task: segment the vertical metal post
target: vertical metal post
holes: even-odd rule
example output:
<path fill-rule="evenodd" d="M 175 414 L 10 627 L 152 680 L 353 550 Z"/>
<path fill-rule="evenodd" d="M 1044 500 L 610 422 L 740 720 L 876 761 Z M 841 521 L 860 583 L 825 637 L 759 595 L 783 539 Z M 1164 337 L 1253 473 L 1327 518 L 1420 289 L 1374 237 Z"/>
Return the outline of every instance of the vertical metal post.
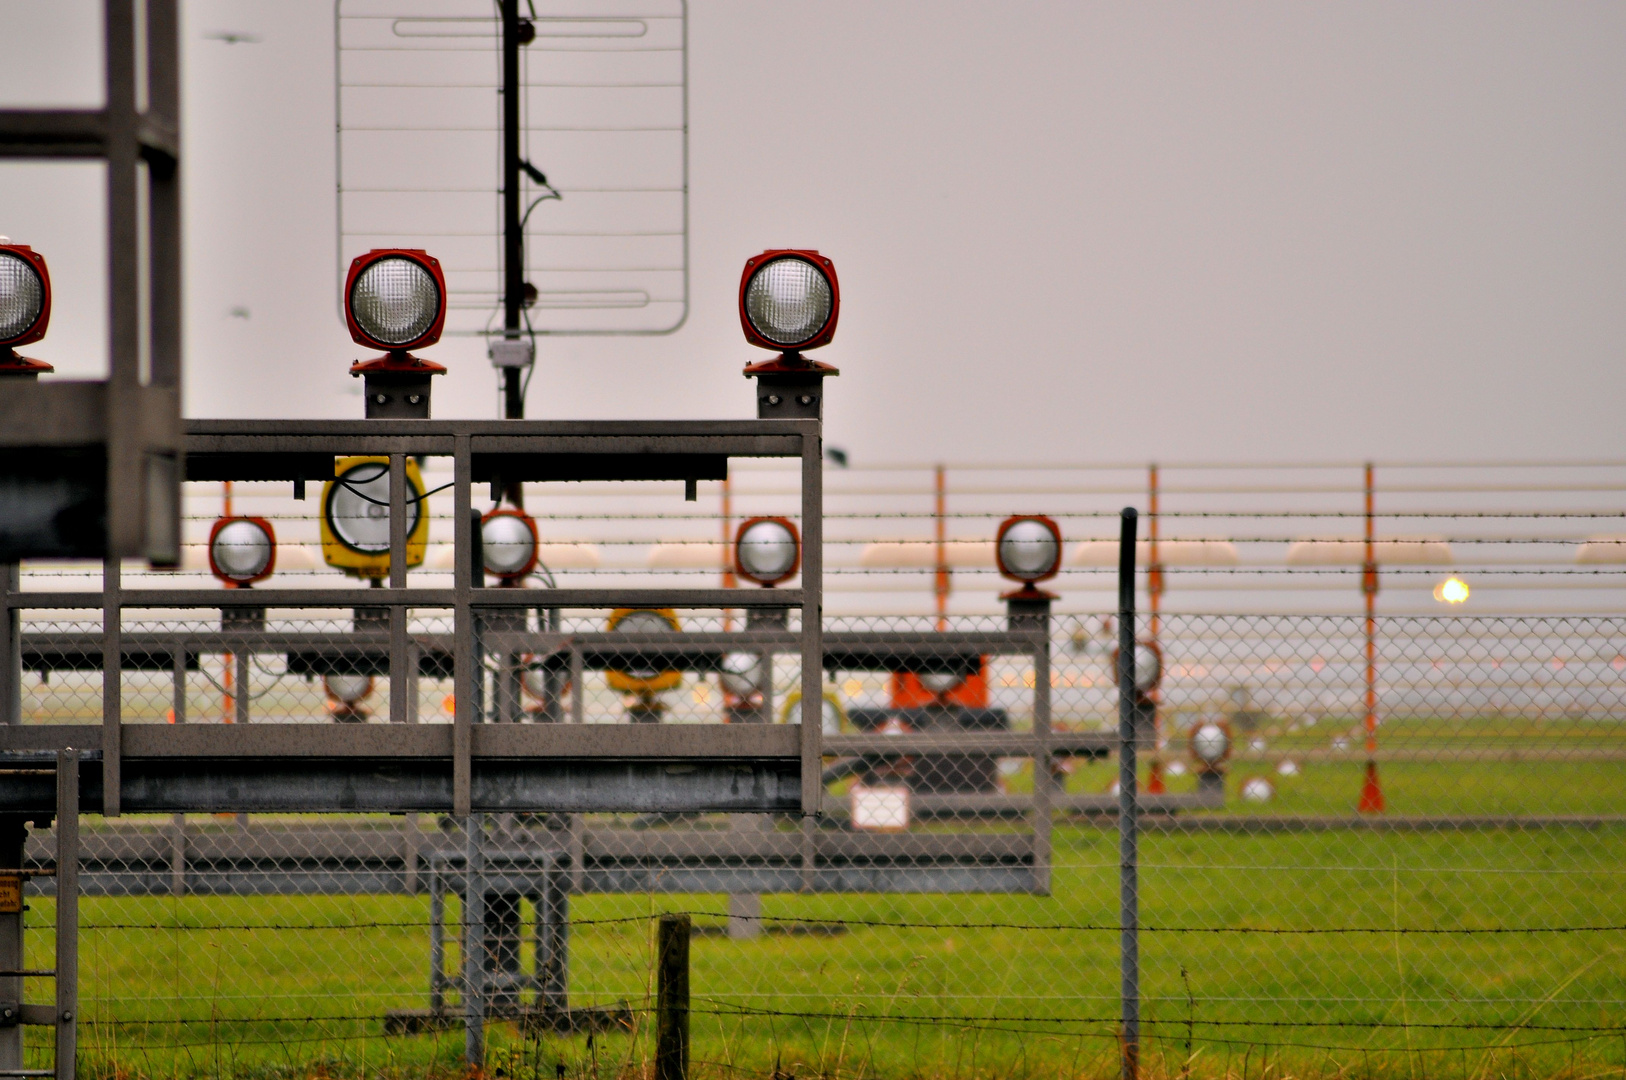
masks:
<path fill-rule="evenodd" d="M 523 303 L 524 265 L 520 178 L 520 111 L 522 91 L 520 76 L 520 33 L 519 0 L 500 0 L 502 28 L 503 185 L 504 273 L 504 337 L 515 338 L 519 336 Z M 511 419 L 523 418 L 522 368 L 503 367 L 504 417 Z"/>
<path fill-rule="evenodd" d="M 657 923 L 657 978 L 655 1080 L 686 1080 L 689 1058 L 689 950 L 691 923 L 689 914 L 662 914 Z"/>
<path fill-rule="evenodd" d="M 439 1016 L 445 1009 L 445 894 L 444 875 L 441 867 L 432 862 L 429 880 L 430 924 L 430 978 L 429 993 L 431 1014 Z"/>
<path fill-rule="evenodd" d="M 79 777 L 79 752 L 71 747 L 57 752 L 56 891 L 56 1015 L 55 1080 L 74 1080 L 76 1073 L 78 970 Z"/>
<path fill-rule="evenodd" d="M 945 465 L 939 464 L 934 467 L 934 523 L 935 557 L 934 594 L 937 619 L 937 627 L 940 632 L 947 629 L 947 605 L 951 587 L 950 571 L 947 564 L 946 549 L 946 471 Z"/>
<path fill-rule="evenodd" d="M 16 1021 L 23 999 L 23 981 L 22 976 L 0 975 L 0 1001 L 17 1011 L 12 1014 L 12 1023 L 0 1028 L 0 1071 L 21 1070 L 23 1061 L 23 1026 Z M 24 967 L 24 912 L 0 912 L 0 971 L 21 971 Z M 8 814 L 0 817 L 0 869 L 15 871 L 23 867 L 28 825 L 27 817 Z"/>
<path fill-rule="evenodd" d="M 463 907 L 463 995 L 465 1034 L 465 1061 L 472 1066 L 482 1066 L 484 1061 L 484 1029 L 486 1002 L 484 971 L 486 947 L 484 939 L 485 895 L 483 844 L 484 815 L 469 815 L 463 819 L 465 838 L 465 869 Z"/>
<path fill-rule="evenodd" d="M 403 589 L 407 588 L 407 484 L 404 454 L 396 453 L 389 457 L 390 527 L 390 589 Z M 409 705 L 412 680 L 408 672 L 408 608 L 393 604 L 390 609 L 390 723 L 408 723 L 410 709 Z M 418 506 L 419 514 L 426 512 L 427 506 Z"/>
<path fill-rule="evenodd" d="M 150 381 L 153 386 L 179 388 L 181 379 L 182 314 L 181 291 L 181 181 L 178 162 L 159 153 L 147 156 L 150 177 L 149 194 L 150 363 Z M 176 0 L 147 0 L 147 124 L 166 128 L 178 142 L 179 128 L 179 20 Z"/>
<path fill-rule="evenodd" d="M 472 465 L 470 436 L 460 435 L 454 438 L 454 670 L 453 772 L 452 780 L 454 817 L 466 819 L 471 807 L 471 727 L 477 702 L 475 681 L 479 676 L 474 650 L 472 591 L 475 583 L 470 558 L 477 536 L 472 519 Z"/>
<path fill-rule="evenodd" d="M 176 645 L 172 651 L 172 723 L 183 724 L 187 723 L 187 711 L 186 650 L 184 645 Z"/>
<path fill-rule="evenodd" d="M 177 813 L 172 817 L 170 838 L 171 842 L 170 859 L 171 881 L 171 894 L 178 897 L 185 895 L 186 887 L 187 836 L 185 813 Z"/>
<path fill-rule="evenodd" d="M 1137 1080 L 1140 1008 L 1138 936 L 1138 818 L 1135 703 L 1135 551 L 1138 514 L 1134 508 L 1124 508 L 1121 518 L 1118 591 L 1119 795 L 1121 1009 L 1122 1023 L 1122 1080 Z"/>
<path fill-rule="evenodd" d="M 1047 613 L 1038 620 L 1033 632 L 1041 638 L 1034 652 L 1035 671 L 1033 729 L 1034 744 L 1033 773 L 1034 803 L 1033 807 L 1034 859 L 1033 888 L 1038 895 L 1049 895 L 1055 781 L 1051 751 L 1051 702 L 1050 621 Z"/>
<path fill-rule="evenodd" d="M 544 873 L 543 891 L 538 899 L 536 915 L 539 933 L 536 965 L 539 979 L 541 1004 L 545 1012 L 557 1016 L 567 1015 L 569 1009 L 568 986 L 569 910 L 570 879 L 557 856 L 549 856 Z"/>
<path fill-rule="evenodd" d="M 801 774 L 801 804 L 804 817 L 821 813 L 824 788 L 822 780 L 822 690 L 823 686 L 822 611 L 822 423 L 812 422 L 802 438 L 802 584 L 804 597 L 801 615 Z"/>
<path fill-rule="evenodd" d="M 103 661 L 102 697 L 103 729 L 102 734 L 103 814 L 108 817 L 120 816 L 121 707 L 122 671 L 120 559 L 110 556 L 103 563 L 103 625 L 102 629 Z"/>
<path fill-rule="evenodd" d="M 235 652 L 234 659 L 236 679 L 236 693 L 233 698 L 234 714 L 234 723 L 239 724 L 251 723 L 250 710 L 250 685 L 249 680 L 251 668 L 249 652 L 243 651 L 248 647 L 246 642 Z"/>
<path fill-rule="evenodd" d="M 109 378 L 108 382 L 106 522 L 110 563 L 123 554 L 134 555 L 144 550 L 139 500 L 144 480 L 145 439 L 142 424 L 144 408 L 129 408 L 131 402 L 143 402 L 141 361 L 146 346 L 143 310 L 147 267 L 142 264 L 142 180 L 137 173 L 147 168 L 141 159 L 137 102 L 140 64 L 137 55 L 135 0 L 105 0 L 104 25 L 106 69 L 105 140 L 107 195 Z M 113 794 L 108 815 L 117 814 L 117 784 L 117 758 L 110 758 L 104 745 L 104 783 Z"/>
<path fill-rule="evenodd" d="M 14 594 L 20 590 L 19 564 L 14 563 L 0 565 L 0 725 L 16 725 L 22 722 L 21 698 L 22 686 L 20 611 L 15 605 Z"/>

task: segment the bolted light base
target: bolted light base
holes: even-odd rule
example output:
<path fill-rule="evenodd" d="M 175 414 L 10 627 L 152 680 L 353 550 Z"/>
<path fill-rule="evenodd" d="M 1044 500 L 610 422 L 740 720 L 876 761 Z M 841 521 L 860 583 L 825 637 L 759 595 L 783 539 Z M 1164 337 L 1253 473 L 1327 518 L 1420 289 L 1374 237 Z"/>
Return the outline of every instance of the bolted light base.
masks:
<path fill-rule="evenodd" d="M 406 353 L 392 353 L 372 361 L 355 363 L 351 369 L 352 376 L 364 377 L 365 417 L 369 419 L 430 419 L 431 377 L 446 372 L 445 366 L 416 358 Z"/>
<path fill-rule="evenodd" d="M 824 378 L 840 374 L 837 368 L 814 361 L 809 361 L 795 353 L 786 353 L 773 360 L 747 367 L 743 374 L 757 379 L 758 419 L 822 419 L 822 386 Z"/>
<path fill-rule="evenodd" d="M 1001 595 L 1007 606 L 1007 628 L 1012 631 L 1037 631 L 1048 632 L 1052 603 L 1056 598 L 1055 594 L 1040 590 L 1029 584 L 1019 590 Z"/>

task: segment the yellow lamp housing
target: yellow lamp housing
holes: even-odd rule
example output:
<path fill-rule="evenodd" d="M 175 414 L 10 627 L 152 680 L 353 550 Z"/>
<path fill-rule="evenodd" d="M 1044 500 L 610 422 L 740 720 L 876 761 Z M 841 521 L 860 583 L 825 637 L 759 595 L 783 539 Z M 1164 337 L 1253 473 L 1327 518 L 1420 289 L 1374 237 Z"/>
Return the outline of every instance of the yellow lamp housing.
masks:
<path fill-rule="evenodd" d="M 338 459 L 335 468 L 335 479 L 324 483 L 319 521 L 323 557 L 327 564 L 350 575 L 367 579 L 385 579 L 390 573 L 389 458 L 384 456 L 358 456 Z M 416 462 L 409 457 L 405 463 L 407 528 L 406 561 L 408 568 L 421 566 L 425 558 L 429 528 L 424 482 Z"/>
<path fill-rule="evenodd" d="M 612 611 L 606 626 L 607 631 L 614 632 L 619 629 L 622 633 L 681 632 L 681 625 L 674 609 L 619 608 Z M 682 672 L 675 670 L 659 671 L 652 668 L 640 668 L 631 670 L 606 670 L 606 682 L 610 688 L 623 693 L 651 694 L 673 689 L 682 684 Z"/>
<path fill-rule="evenodd" d="M 826 689 L 821 704 L 821 727 L 825 735 L 836 735 L 850 730 L 851 723 L 838 694 L 832 689 Z M 799 690 L 790 692 L 783 700 L 778 721 L 783 724 L 800 723 L 802 694 Z"/>

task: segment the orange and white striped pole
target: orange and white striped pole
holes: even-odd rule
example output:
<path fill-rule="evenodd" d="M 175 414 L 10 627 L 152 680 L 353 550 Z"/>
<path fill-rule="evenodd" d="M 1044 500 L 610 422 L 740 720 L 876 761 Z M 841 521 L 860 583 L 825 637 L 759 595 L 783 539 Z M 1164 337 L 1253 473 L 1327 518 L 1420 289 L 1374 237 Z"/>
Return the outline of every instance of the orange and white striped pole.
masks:
<path fill-rule="evenodd" d="M 1377 676 L 1375 603 L 1379 585 L 1375 548 L 1374 507 L 1374 466 L 1368 462 L 1365 467 L 1365 556 L 1362 579 L 1365 607 L 1365 745 L 1367 758 L 1364 778 L 1358 803 L 1358 813 L 1382 813 L 1385 807 L 1375 756 L 1377 721 Z"/>

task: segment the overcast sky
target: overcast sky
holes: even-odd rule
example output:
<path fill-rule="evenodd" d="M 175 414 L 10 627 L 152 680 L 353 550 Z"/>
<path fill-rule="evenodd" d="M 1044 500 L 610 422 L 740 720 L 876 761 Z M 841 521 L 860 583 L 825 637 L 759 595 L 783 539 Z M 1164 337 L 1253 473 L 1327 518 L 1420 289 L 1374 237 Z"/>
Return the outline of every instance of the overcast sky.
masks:
<path fill-rule="evenodd" d="M 529 396 L 532 417 L 747 417 L 753 398 L 738 369 L 762 356 L 742 342 L 733 300 L 743 259 L 769 246 L 817 247 L 837 262 L 844 301 L 838 336 L 819 357 L 843 369 L 827 396 L 828 437 L 857 460 L 1083 460 L 1621 456 L 1626 268 L 1626 5 L 1598 3 L 983 4 L 694 0 L 689 10 L 691 309 L 686 326 L 669 337 L 547 340 Z M 346 368 L 359 355 L 335 317 L 333 10 L 330 0 L 185 3 L 187 413 L 193 416 L 360 416 Z M 49 258 L 57 300 L 50 337 L 27 351 L 81 377 L 103 365 L 101 191 L 95 166 L 0 165 L 0 230 Z M 0 0 L 0 95 L 7 104 L 85 103 L 98 97 L 98 3 Z M 460 340 L 427 353 L 453 369 L 436 389 L 436 416 L 494 416 L 493 374 L 478 343 Z M 227 44 L 209 34 L 250 33 L 258 42 Z"/>

